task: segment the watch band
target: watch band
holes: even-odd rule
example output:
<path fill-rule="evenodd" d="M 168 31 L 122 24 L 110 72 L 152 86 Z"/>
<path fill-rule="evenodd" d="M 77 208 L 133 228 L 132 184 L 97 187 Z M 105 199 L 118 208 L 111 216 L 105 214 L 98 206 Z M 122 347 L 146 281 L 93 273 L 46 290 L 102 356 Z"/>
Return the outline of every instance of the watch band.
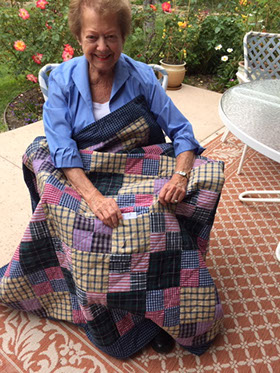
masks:
<path fill-rule="evenodd" d="M 176 174 L 178 174 L 186 178 L 188 178 L 190 173 L 191 172 L 178 171 L 173 172 Z"/>

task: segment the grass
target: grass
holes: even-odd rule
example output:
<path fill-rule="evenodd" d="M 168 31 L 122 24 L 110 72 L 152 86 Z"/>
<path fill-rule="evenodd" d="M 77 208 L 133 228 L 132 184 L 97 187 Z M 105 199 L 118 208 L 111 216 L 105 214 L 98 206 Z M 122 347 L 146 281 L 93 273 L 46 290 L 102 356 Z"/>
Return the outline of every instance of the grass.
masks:
<path fill-rule="evenodd" d="M 9 74 L 9 72 L 6 65 L 2 62 L 0 65 L 0 132 L 7 131 L 7 127 L 4 122 L 4 112 L 6 107 L 17 95 L 30 88 L 30 82 L 27 81 L 25 77 L 19 77 L 15 78 L 13 75 Z"/>

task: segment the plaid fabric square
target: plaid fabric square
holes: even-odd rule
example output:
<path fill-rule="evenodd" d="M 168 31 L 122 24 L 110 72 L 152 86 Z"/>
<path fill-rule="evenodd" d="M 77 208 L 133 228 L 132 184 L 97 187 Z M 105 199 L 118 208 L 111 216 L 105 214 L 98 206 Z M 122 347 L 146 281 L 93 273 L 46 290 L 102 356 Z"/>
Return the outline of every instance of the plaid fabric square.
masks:
<path fill-rule="evenodd" d="M 91 154 L 91 170 L 96 172 L 117 173 L 123 174 L 125 172 L 125 168 L 127 156 L 127 154 L 113 154 L 117 150 L 121 150 L 122 146 L 119 144 L 117 144 L 117 148 L 111 149 L 107 151 L 109 152 L 104 152 L 105 151 L 103 148 L 103 152 L 93 152 Z"/>
<path fill-rule="evenodd" d="M 48 277 L 45 271 L 43 270 L 35 272 L 28 274 L 27 273 L 27 277 L 31 284 L 34 285 L 35 285 L 49 281 Z"/>
<path fill-rule="evenodd" d="M 135 195 L 131 194 L 120 194 L 122 195 L 118 195 L 117 199 L 117 203 L 120 209 L 121 208 L 122 208 L 130 206 L 134 206 L 135 204 Z"/>
<path fill-rule="evenodd" d="M 92 252 L 99 253 L 109 253 L 111 252 L 112 244 L 112 236 L 107 234 L 95 233 L 94 233 L 92 241 L 91 250 Z"/>
<path fill-rule="evenodd" d="M 62 267 L 60 267 L 62 271 L 63 275 L 64 278 L 67 284 L 69 293 L 72 294 L 76 295 L 76 286 L 73 279 L 71 272 L 67 269 Z"/>
<path fill-rule="evenodd" d="M 136 206 L 150 206 L 153 202 L 154 196 L 152 195 L 143 194 L 139 194 L 135 196 L 135 202 Z"/>
<path fill-rule="evenodd" d="M 179 329 L 179 337 L 182 338 L 187 338 L 192 337 L 196 335 L 196 331 L 197 325 L 199 323 L 186 323 L 188 324 L 181 323 Z"/>
<path fill-rule="evenodd" d="M 43 171 L 45 173 L 49 173 L 49 174 L 53 172 L 54 170 L 55 172 L 55 168 L 53 163 L 50 157 L 50 155 L 41 165 L 38 171 L 39 172 Z"/>
<path fill-rule="evenodd" d="M 22 269 L 25 274 L 29 275 L 39 270 L 51 267 L 55 267 L 59 266 L 59 264 L 54 248 L 51 238 L 43 238 L 45 239 L 38 240 L 31 242 L 21 242 L 20 247 L 20 261 Z"/>
<path fill-rule="evenodd" d="M 64 192 L 71 196 L 79 201 L 81 201 L 82 197 L 80 196 L 76 190 L 69 186 L 66 186 L 64 190 Z"/>
<path fill-rule="evenodd" d="M 112 239 L 112 253 L 116 253 L 120 254 L 122 253 L 126 254 L 135 253 L 141 253 L 145 252 L 149 249 L 150 245 L 150 232 L 149 228 L 150 226 L 149 219 L 149 215 L 141 215 L 134 219 L 124 219 L 121 223 L 117 228 L 113 230 Z"/>
<path fill-rule="evenodd" d="M 66 193 L 64 193 L 61 198 L 59 204 L 60 206 L 64 206 L 64 207 L 68 208 L 77 212 L 79 208 L 80 202 L 80 201 L 75 198 L 71 195 Z"/>
<path fill-rule="evenodd" d="M 119 254 L 113 254 L 110 256 L 110 260 L 109 269 L 110 273 L 123 273 L 130 272 L 131 268 L 131 255 L 125 254 L 117 255 Z"/>
<path fill-rule="evenodd" d="M 117 341 L 120 336 L 120 334 L 117 329 L 116 325 L 111 315 L 109 310 L 103 307 L 102 311 L 92 320 L 87 323 L 88 327 L 96 343 L 102 346 L 108 346 L 112 344 Z"/>
<path fill-rule="evenodd" d="M 125 174 L 123 180 L 123 185 L 120 191 L 121 194 L 129 194 L 131 193 L 135 195 L 140 194 L 153 194 L 154 185 L 154 181 L 153 178 L 143 178 L 142 176 L 129 174 Z"/>
<path fill-rule="evenodd" d="M 130 288 L 130 284 L 131 280 L 130 277 L 130 273 L 120 273 L 122 274 L 116 273 L 110 273 L 109 276 L 109 291 L 110 293 L 119 292 L 126 292 L 131 290 Z"/>
<path fill-rule="evenodd" d="M 166 239 L 165 232 L 161 232 L 163 233 L 151 233 L 150 238 L 150 247 L 151 251 L 155 252 L 156 251 L 165 251 L 166 249 Z"/>
<path fill-rule="evenodd" d="M 46 221 L 38 221 L 34 222 L 30 222 L 29 226 L 31 235 L 33 240 L 40 240 L 38 239 L 49 237 L 49 230 Z"/>
<path fill-rule="evenodd" d="M 147 272 L 149 265 L 150 254 L 148 253 L 139 253 L 135 254 L 132 254 L 131 259 L 131 269 L 130 267 L 131 272 Z"/>
<path fill-rule="evenodd" d="M 47 182 L 46 186 L 48 185 L 52 186 L 61 191 L 63 191 L 65 187 L 64 183 L 62 183 L 56 176 L 55 178 L 56 173 L 59 178 L 61 176 L 61 172 L 56 172 L 53 174 L 48 176 L 48 180 L 47 178 L 48 184 Z"/>
<path fill-rule="evenodd" d="M 132 123 L 116 133 L 116 135 L 120 140 L 122 144 L 125 149 L 133 149 L 138 147 L 142 144 L 147 144 L 149 138 L 149 134 L 150 130 L 149 125 L 145 119 L 144 117 L 139 117 L 133 122 Z"/>
<path fill-rule="evenodd" d="M 182 232 L 168 232 L 167 230 L 166 235 L 166 250 L 182 250 L 183 244 L 181 233 Z"/>
<path fill-rule="evenodd" d="M 49 281 L 47 282 L 45 282 L 34 285 L 33 286 L 34 293 L 39 297 L 44 295 L 47 294 L 55 292 L 51 285 Z"/>
<path fill-rule="evenodd" d="M 190 219 L 184 218 L 181 216 L 177 216 L 178 221 L 181 229 L 182 240 L 183 250 L 197 250 L 197 245 L 195 241 L 196 238 L 198 237 L 201 230 L 203 226 L 202 223 L 199 223 L 194 221 Z"/>
<path fill-rule="evenodd" d="M 213 192 L 221 192 L 224 183 L 223 166 L 223 162 L 209 162 L 206 164 L 202 165 L 199 167 L 194 168 L 189 181 L 189 185 L 188 189 L 195 190 L 209 190 Z"/>
<path fill-rule="evenodd" d="M 55 292 L 66 292 L 68 291 L 68 287 L 66 281 L 63 279 L 58 279 L 56 280 L 52 280 L 51 279 L 50 284 L 52 288 Z"/>
<path fill-rule="evenodd" d="M 22 268 L 19 262 L 13 259 L 9 267 L 8 266 L 9 272 L 7 275 L 8 277 L 9 273 L 12 273 L 14 278 L 20 277 L 24 276 L 24 273 Z"/>
<path fill-rule="evenodd" d="M 148 214 L 149 212 L 150 207 L 149 206 L 145 207 L 141 206 L 136 206 L 135 205 L 134 210 L 137 214 L 137 216 L 145 214 Z"/>
<path fill-rule="evenodd" d="M 74 229 L 73 232 L 73 246 L 78 250 L 86 251 L 90 252 L 91 251 L 92 243 L 92 239 L 93 233 L 89 231 L 80 230 L 78 229 Z"/>
<path fill-rule="evenodd" d="M 155 323 L 160 326 L 163 326 L 164 320 L 164 310 L 159 310 L 161 311 L 147 311 L 145 314 L 145 318 L 152 320 Z"/>
<path fill-rule="evenodd" d="M 51 293 L 43 295 L 40 297 L 40 301 L 46 312 L 48 318 L 49 317 L 54 318 L 58 320 L 63 320 L 71 322 L 73 322 L 71 302 L 70 295 L 68 292 L 59 292 L 55 293 Z"/>
<path fill-rule="evenodd" d="M 117 308 L 127 310 L 127 311 L 137 315 L 144 315 L 146 310 L 146 303 L 145 305 L 146 297 L 146 291 L 132 291 L 123 293 L 122 292 L 116 293 L 108 293 L 107 298 L 107 303 L 109 308 Z"/>
<path fill-rule="evenodd" d="M 173 307 L 179 306 L 180 302 L 180 288 L 178 287 L 174 287 L 176 288 L 169 288 L 164 290 L 164 307 L 165 309 Z"/>
<path fill-rule="evenodd" d="M 131 285 L 131 291 L 146 290 L 147 284 L 147 277 L 146 273 L 131 273 L 130 277 Z"/>
<path fill-rule="evenodd" d="M 166 231 L 165 224 L 164 214 L 162 213 L 151 213 L 150 220 L 151 229 L 151 233 L 165 232 Z"/>
<path fill-rule="evenodd" d="M 156 160 L 157 159 L 161 158 L 159 156 L 162 152 L 162 147 L 161 149 L 160 145 L 150 145 L 148 146 L 143 147 L 143 148 L 146 154 L 147 153 L 150 157 L 150 155 L 154 155 Z"/>
<path fill-rule="evenodd" d="M 105 196 L 113 196 L 117 195 L 119 191 L 123 184 L 123 177 L 125 177 L 121 174 L 114 173 L 96 172 L 90 172 L 87 176 L 96 188 Z"/>
<path fill-rule="evenodd" d="M 181 215 L 185 217 L 192 217 L 195 211 L 196 206 L 192 204 L 186 202 L 182 202 L 178 204 L 177 203 L 176 210 L 176 216 Z M 186 201 L 186 198 L 185 199 Z"/>
<path fill-rule="evenodd" d="M 160 191 L 165 184 L 171 179 L 169 178 L 162 178 L 158 179 L 155 179 L 154 182 L 154 193 L 155 195 L 159 195 Z"/>
<path fill-rule="evenodd" d="M 199 322 L 197 323 L 196 334 L 194 335 L 198 336 L 207 332 L 210 330 L 211 330 L 212 324 L 213 326 L 213 321 L 210 321 L 206 322 Z"/>
<path fill-rule="evenodd" d="M 143 159 L 135 158 L 127 158 L 127 161 L 125 171 L 126 174 L 131 174 L 142 175 L 143 171 Z"/>
<path fill-rule="evenodd" d="M 170 326 L 168 327 L 164 326 L 163 329 L 168 333 L 175 339 L 178 338 L 179 334 L 179 325 L 174 325 L 176 326 Z"/>
<path fill-rule="evenodd" d="M 176 163 L 176 160 L 173 158 L 166 156 L 161 156 L 159 165 L 158 176 L 160 178 L 166 178 L 170 179 L 170 178 L 174 171 Z"/>
<path fill-rule="evenodd" d="M 180 308 L 178 305 L 177 307 L 173 307 L 171 308 L 165 309 L 164 314 L 164 323 L 163 325 L 168 327 L 169 326 L 175 326 L 179 324 L 180 324 Z"/>
<path fill-rule="evenodd" d="M 180 227 L 177 219 L 175 215 L 170 213 L 165 213 L 164 215 L 166 230 L 166 232 L 180 232 Z"/>
<path fill-rule="evenodd" d="M 207 210 L 203 208 L 197 207 L 196 208 L 193 213 L 192 218 L 194 220 L 198 222 L 206 223 L 208 222 L 210 223 L 213 219 L 213 211 L 211 210 Z"/>
<path fill-rule="evenodd" d="M 22 300 L 35 298 L 35 294 L 33 288 L 32 290 L 32 285 L 31 285 L 26 277 L 18 278 L 8 278 L 4 276 L 1 281 L 1 288 L 0 286 L 1 295 L 0 293 L 1 298 L 1 302 L 6 303 L 8 304 L 13 302 L 17 302 L 18 299 Z"/>
<path fill-rule="evenodd" d="M 73 310 L 80 310 L 80 307 L 77 296 L 72 294 L 70 294 L 71 305 L 72 305 Z"/>
<path fill-rule="evenodd" d="M 200 268 L 199 271 L 199 286 L 208 286 L 206 287 L 214 286 L 214 283 L 212 277 L 211 277 L 209 272 L 207 268 Z"/>
<path fill-rule="evenodd" d="M 114 309 L 110 310 L 111 312 L 111 314 L 113 318 L 114 322 L 118 323 L 120 321 L 125 318 L 125 316 L 129 314 L 128 311 L 120 309 Z M 131 313 L 130 315 L 132 316 Z"/>
<path fill-rule="evenodd" d="M 212 223 L 208 225 L 204 225 L 199 233 L 199 238 L 204 239 L 202 240 L 206 240 L 208 241 L 211 231 Z"/>
<path fill-rule="evenodd" d="M 55 186 L 50 184 L 46 184 L 44 190 L 44 192 L 41 198 L 42 199 L 42 203 L 45 203 L 58 205 L 61 198 L 64 192 Z"/>
<path fill-rule="evenodd" d="M 162 310 L 164 309 L 164 294 L 163 290 L 155 290 L 151 291 L 147 291 L 146 300 L 146 311 L 148 312 L 152 312 Z"/>
<path fill-rule="evenodd" d="M 184 251 L 182 252 L 181 261 L 181 268 L 184 269 L 198 268 L 201 266 L 200 262 L 200 258 L 201 256 L 198 250 L 194 251 L 188 250 L 190 251 Z"/>
<path fill-rule="evenodd" d="M 89 306 L 88 305 L 88 301 L 87 294 L 88 294 L 87 292 L 82 290 L 77 287 L 76 292 L 77 298 L 79 302 L 79 304 L 83 307 Z"/>
<path fill-rule="evenodd" d="M 146 157 L 143 161 L 143 165 L 142 174 L 145 175 L 157 176 L 158 175 L 159 167 L 159 160 L 147 158 Z"/>
<path fill-rule="evenodd" d="M 219 196 L 219 194 L 218 193 L 207 190 L 200 190 L 197 202 L 197 207 L 209 210 L 213 210 L 215 207 L 217 203 Z"/>
<path fill-rule="evenodd" d="M 105 293 L 93 293 L 88 292 L 86 293 L 87 299 L 88 304 L 93 304 L 93 303 L 97 304 L 101 304 L 106 306 L 107 304 L 107 294 Z"/>
<path fill-rule="evenodd" d="M 109 267 L 109 262 L 110 258 L 107 254 L 95 253 L 90 253 L 79 251 L 73 250 L 72 256 L 73 274 L 74 280 L 79 288 L 85 291 L 94 292 L 105 293 L 108 289 Z"/>
<path fill-rule="evenodd" d="M 41 166 L 45 161 L 44 159 L 35 159 L 32 163 L 33 166 L 33 170 L 36 175 L 38 173 Z"/>
<path fill-rule="evenodd" d="M 181 288 L 181 292 L 180 296 L 181 302 L 181 312 L 180 316 L 181 322 L 188 322 L 188 323 L 209 321 L 214 319 L 215 313 L 215 303 L 216 305 L 215 296 L 215 287 L 206 287 L 198 288 L 190 287 L 188 288 Z"/>
<path fill-rule="evenodd" d="M 95 222 L 93 218 L 89 218 L 82 216 L 84 215 L 76 214 L 74 222 L 74 228 L 77 229 L 84 231 L 88 231 L 93 232 L 94 228 L 94 224 Z"/>
<path fill-rule="evenodd" d="M 31 299 L 27 299 L 19 302 L 20 308 L 26 311 L 32 311 L 36 310 L 41 309 L 41 305 L 38 299 L 37 298 L 33 298 Z"/>
<path fill-rule="evenodd" d="M 180 251 L 167 251 L 163 252 L 155 252 L 151 253 L 150 258 L 150 264 L 148 272 L 148 281 L 147 290 L 153 290 L 172 287 L 176 287 L 180 286 L 180 273 L 181 255 Z"/>
<path fill-rule="evenodd" d="M 97 217 L 94 222 L 94 231 L 95 233 L 99 233 L 105 235 L 112 235 L 112 228 L 106 225 L 100 220 Z"/>
<path fill-rule="evenodd" d="M 49 205 L 49 217 L 52 226 L 55 232 L 55 235 L 60 238 L 62 242 L 64 242 L 67 246 L 72 247 L 73 245 L 73 227 L 75 220 L 75 212 L 68 209 L 62 206 Z"/>
<path fill-rule="evenodd" d="M 198 287 L 200 282 L 200 270 L 198 269 L 182 269 L 181 272 L 180 280 L 180 284 L 181 286 L 190 287 Z"/>
<path fill-rule="evenodd" d="M 132 319 L 132 317 L 130 313 L 129 313 L 125 315 L 122 320 L 118 321 L 116 324 L 119 333 L 122 337 L 125 334 L 134 327 L 134 323 Z"/>

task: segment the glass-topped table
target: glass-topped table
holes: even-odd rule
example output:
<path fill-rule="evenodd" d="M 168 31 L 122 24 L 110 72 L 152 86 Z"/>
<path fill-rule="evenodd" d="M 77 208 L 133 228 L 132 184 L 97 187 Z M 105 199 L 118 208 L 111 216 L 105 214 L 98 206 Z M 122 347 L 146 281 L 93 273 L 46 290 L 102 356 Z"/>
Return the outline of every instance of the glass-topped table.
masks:
<path fill-rule="evenodd" d="M 273 79 L 271 80 L 260 80 L 242 84 L 232 87 L 224 93 L 220 101 L 219 108 L 220 117 L 227 128 L 231 132 L 245 144 L 245 145 L 239 168 L 240 171 L 246 152 L 248 146 L 279 163 L 280 168 L 280 79 Z M 245 191 L 238 196 L 241 201 L 257 201 L 280 202 L 280 191 L 270 191 Z M 278 198 L 248 198 L 246 196 L 255 194 L 260 195 L 266 194 L 278 195 Z M 275 252 L 279 261 L 280 259 L 280 242 Z"/>

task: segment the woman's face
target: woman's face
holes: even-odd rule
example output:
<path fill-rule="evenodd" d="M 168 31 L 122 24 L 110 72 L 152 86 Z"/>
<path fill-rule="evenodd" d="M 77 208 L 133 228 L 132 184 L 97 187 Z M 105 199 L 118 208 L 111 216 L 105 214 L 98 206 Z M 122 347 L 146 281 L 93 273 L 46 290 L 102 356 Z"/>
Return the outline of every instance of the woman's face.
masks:
<path fill-rule="evenodd" d="M 117 15 L 100 16 L 91 8 L 85 7 L 82 12 L 82 16 L 81 25 L 82 23 L 80 42 L 84 54 L 90 65 L 90 69 L 105 73 L 112 71 L 121 54 L 124 42 L 117 19 Z"/>

